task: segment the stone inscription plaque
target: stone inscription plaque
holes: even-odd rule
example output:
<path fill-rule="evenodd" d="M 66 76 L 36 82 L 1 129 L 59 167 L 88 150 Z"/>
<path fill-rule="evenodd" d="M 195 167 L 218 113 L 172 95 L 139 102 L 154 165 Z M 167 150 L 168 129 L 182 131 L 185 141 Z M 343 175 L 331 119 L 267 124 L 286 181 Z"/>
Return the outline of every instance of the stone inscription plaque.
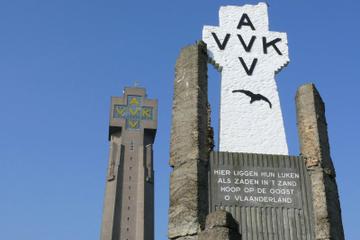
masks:
<path fill-rule="evenodd" d="M 300 175 L 298 169 L 285 169 L 262 167 L 252 167 L 244 166 L 240 167 L 236 166 L 219 166 L 212 168 L 210 173 L 213 184 L 213 193 L 216 199 L 213 199 L 217 202 L 221 202 L 225 205 L 254 206 L 265 206 L 282 207 L 301 208 L 301 200 L 300 196 L 301 192 L 300 185 Z"/>
<path fill-rule="evenodd" d="M 222 152 L 212 152 L 210 158 L 209 177 L 210 203 L 212 210 L 222 206 L 253 207 L 263 207 L 282 208 L 303 209 L 310 198 L 308 191 L 309 179 L 303 161 L 302 157 L 280 155 L 257 154 Z"/>
<path fill-rule="evenodd" d="M 302 157 L 296 156 L 262 154 L 248 153 L 220 152 L 211 152 L 209 164 L 209 211 L 213 212 L 219 209 L 223 209 L 231 213 L 239 224 L 239 231 L 244 239 L 254 240 L 265 239 L 287 240 L 291 239 L 296 240 L 306 240 L 313 239 L 314 231 L 312 200 L 310 183 L 310 179 Z"/>

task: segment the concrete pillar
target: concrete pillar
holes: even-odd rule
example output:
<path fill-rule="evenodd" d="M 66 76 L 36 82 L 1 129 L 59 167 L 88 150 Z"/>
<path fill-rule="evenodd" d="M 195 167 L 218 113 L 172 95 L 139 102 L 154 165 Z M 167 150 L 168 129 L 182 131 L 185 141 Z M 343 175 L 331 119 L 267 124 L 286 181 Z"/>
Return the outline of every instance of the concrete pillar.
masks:
<path fill-rule="evenodd" d="M 313 84 L 307 84 L 300 87 L 297 92 L 296 99 L 298 129 L 300 141 L 301 153 L 306 159 L 306 166 L 311 179 L 312 195 L 313 201 L 315 228 L 315 235 L 317 240 L 344 240 L 344 235 L 341 217 L 341 212 L 338 191 L 335 176 L 335 170 L 331 159 L 325 114 L 325 107 L 323 102 L 319 93 Z"/>
<path fill-rule="evenodd" d="M 199 240 L 241 240 L 241 237 L 239 233 L 238 227 L 238 223 L 234 219 L 231 214 L 223 210 L 219 210 L 209 214 L 206 219 L 206 226 L 204 231 L 199 234 Z"/>
<path fill-rule="evenodd" d="M 168 235 L 169 239 L 197 239 L 197 233 L 204 227 L 206 215 L 208 211 L 207 172 L 207 168 L 209 152 L 208 133 L 207 82 L 207 62 L 206 45 L 200 42 L 182 49 L 176 63 L 172 117 L 170 160 L 170 164 L 173 168 L 170 180 L 170 203 L 169 214 Z"/>

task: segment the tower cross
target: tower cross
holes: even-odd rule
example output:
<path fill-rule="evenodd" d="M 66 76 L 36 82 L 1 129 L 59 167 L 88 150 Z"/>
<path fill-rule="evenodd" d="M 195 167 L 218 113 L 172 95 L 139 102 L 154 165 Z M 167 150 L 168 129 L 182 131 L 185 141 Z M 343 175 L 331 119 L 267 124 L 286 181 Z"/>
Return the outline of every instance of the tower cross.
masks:
<path fill-rule="evenodd" d="M 259 3 L 258 5 L 232 6 L 221 7 L 219 12 L 220 22 L 219 26 L 204 26 L 202 39 L 207 45 L 208 53 L 211 62 L 218 66 L 221 73 L 221 92 L 219 146 L 221 151 L 244 152 L 282 154 L 288 154 L 287 146 L 279 98 L 274 74 L 279 71 L 289 62 L 287 40 L 286 33 L 274 32 L 269 31 L 267 8 L 266 3 Z"/>
<path fill-rule="evenodd" d="M 144 104 L 143 99 L 143 97 L 139 95 L 126 95 L 126 104 L 114 104 L 113 111 L 113 119 L 123 119 L 126 121 L 125 126 L 126 129 L 140 129 L 141 127 L 141 121 L 143 120 L 152 121 L 153 119 L 153 106 Z"/>

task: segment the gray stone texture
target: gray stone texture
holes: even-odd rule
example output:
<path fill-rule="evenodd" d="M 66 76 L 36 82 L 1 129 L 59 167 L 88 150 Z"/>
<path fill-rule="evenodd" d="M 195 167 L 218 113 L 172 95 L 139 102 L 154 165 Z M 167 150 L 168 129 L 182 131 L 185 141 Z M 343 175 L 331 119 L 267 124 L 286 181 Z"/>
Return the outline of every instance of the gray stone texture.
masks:
<path fill-rule="evenodd" d="M 171 142 L 170 157 L 170 165 L 174 167 L 178 166 L 187 161 L 194 159 L 200 159 L 204 160 L 208 158 L 207 143 L 207 124 L 208 120 L 207 107 L 207 62 L 206 45 L 200 41 L 199 43 L 183 48 L 176 62 L 172 116 Z"/>
<path fill-rule="evenodd" d="M 240 240 L 241 237 L 238 231 L 238 223 L 234 219 L 231 214 L 223 210 L 219 210 L 209 214 L 206 219 L 206 226 L 204 231 L 200 233 L 198 239 L 201 240 Z"/>
<path fill-rule="evenodd" d="M 182 49 L 179 58 L 177 59 L 174 86 L 174 91 L 172 115 L 171 143 L 170 152 L 170 164 L 173 168 L 170 180 L 170 203 L 169 214 L 168 237 L 172 239 L 186 240 L 197 239 L 197 233 L 203 229 L 205 224 L 205 219 L 208 212 L 208 195 L 207 168 L 209 152 L 208 122 L 207 79 L 207 62 L 206 45 L 200 42 Z"/>
<path fill-rule="evenodd" d="M 208 113 L 207 111 L 208 117 L 208 150 L 209 154 L 213 150 L 215 146 L 214 135 L 214 130 L 212 126 L 211 125 L 211 107 L 209 103 L 207 105 Z"/>
<path fill-rule="evenodd" d="M 301 154 L 306 158 L 305 163 L 311 179 L 315 227 L 315 235 L 317 240 L 344 240 L 344 235 L 341 217 L 341 212 L 337 186 L 335 178 L 335 172 L 332 160 L 330 155 L 330 151 L 325 114 L 325 107 L 323 102 L 319 93 L 313 84 L 307 84 L 300 87 L 297 92 L 296 99 L 298 129 L 300 141 Z"/>

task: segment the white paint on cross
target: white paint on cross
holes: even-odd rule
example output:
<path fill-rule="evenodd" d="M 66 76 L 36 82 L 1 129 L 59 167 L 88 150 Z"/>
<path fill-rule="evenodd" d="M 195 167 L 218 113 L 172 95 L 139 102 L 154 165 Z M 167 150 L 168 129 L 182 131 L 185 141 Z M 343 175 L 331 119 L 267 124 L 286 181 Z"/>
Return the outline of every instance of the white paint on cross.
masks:
<path fill-rule="evenodd" d="M 287 40 L 287 33 L 269 32 L 267 6 L 264 2 L 257 5 L 231 6 L 221 7 L 219 12 L 220 22 L 219 27 L 213 26 L 204 26 L 202 39 L 207 45 L 210 60 L 221 69 L 221 92 L 219 146 L 219 151 L 278 154 L 288 154 L 288 150 L 280 104 L 275 78 L 275 73 L 279 71 L 289 62 Z"/>

